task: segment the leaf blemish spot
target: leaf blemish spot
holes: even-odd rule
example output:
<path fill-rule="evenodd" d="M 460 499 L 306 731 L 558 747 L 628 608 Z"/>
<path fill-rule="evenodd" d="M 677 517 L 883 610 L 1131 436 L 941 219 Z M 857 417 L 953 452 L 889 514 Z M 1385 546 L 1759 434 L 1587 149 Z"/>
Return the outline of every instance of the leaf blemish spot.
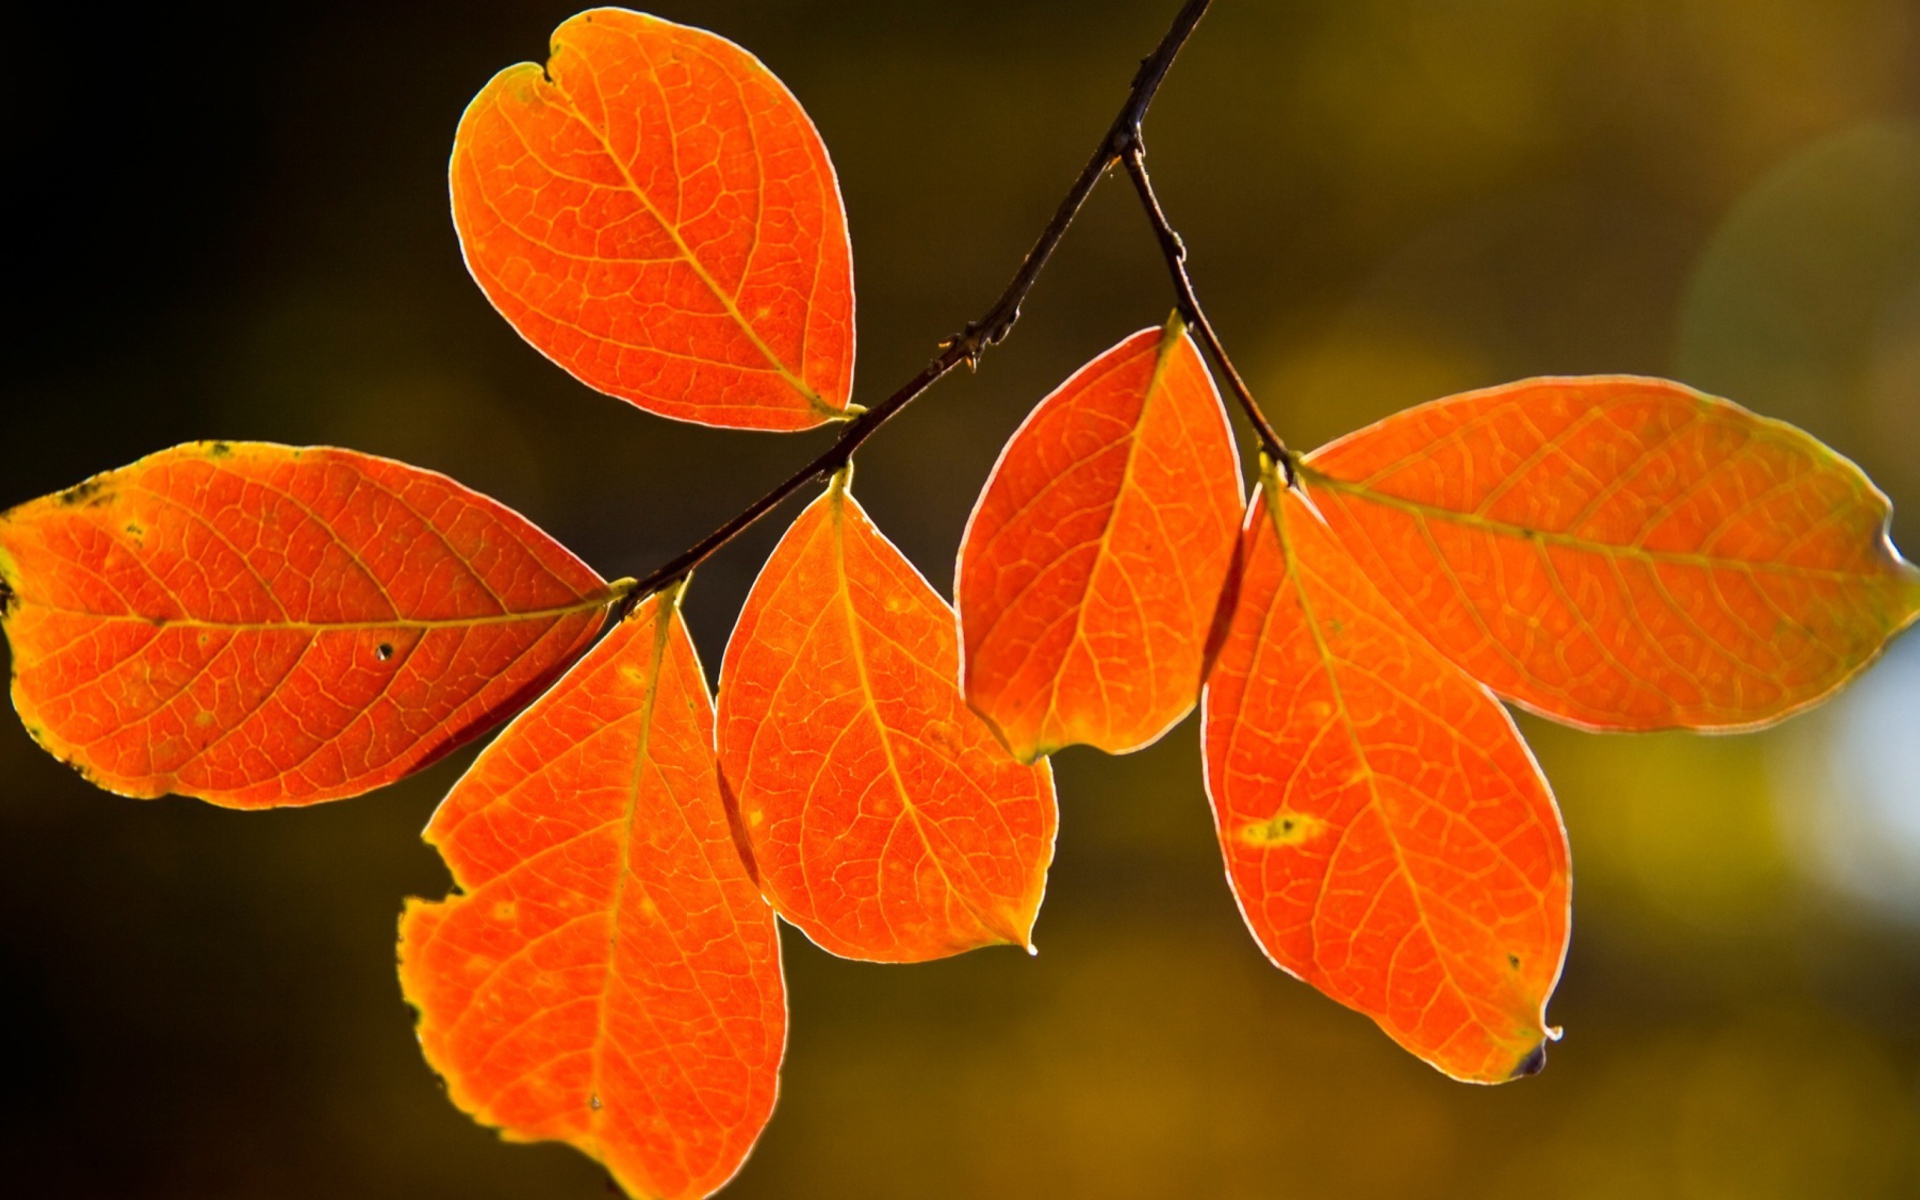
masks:
<path fill-rule="evenodd" d="M 1321 836 L 1327 829 L 1325 820 L 1306 814 L 1283 811 L 1264 821 L 1256 821 L 1245 824 L 1240 831 L 1240 840 L 1249 845 L 1260 847 L 1285 846 L 1297 846 Z"/>
<path fill-rule="evenodd" d="M 102 484 L 97 480 L 89 480 L 58 493 L 58 499 L 62 505 L 70 507 L 77 506 L 89 501 L 101 490 Z"/>
<path fill-rule="evenodd" d="M 376 655 L 379 660 L 383 662 L 390 660 L 393 656 L 394 650 L 393 645 L 383 642 L 376 647 Z"/>

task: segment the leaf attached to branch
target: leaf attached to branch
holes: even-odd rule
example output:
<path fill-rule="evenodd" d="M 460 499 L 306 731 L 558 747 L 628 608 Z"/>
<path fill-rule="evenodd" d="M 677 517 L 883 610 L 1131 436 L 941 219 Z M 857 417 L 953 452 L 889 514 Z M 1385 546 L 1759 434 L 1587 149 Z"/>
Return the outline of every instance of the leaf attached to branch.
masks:
<path fill-rule="evenodd" d="M 1335 532 L 1391 600 L 1437 648 L 1498 693 L 1551 718 L 1603 730 L 1744 729 L 1771 723 L 1827 696 L 1873 660 L 1891 637 L 1920 614 L 1920 573 L 1899 558 L 1887 537 L 1890 504 L 1857 467 L 1801 430 L 1668 381 L 1630 377 L 1534 379 L 1423 404 L 1348 435 L 1309 455 L 1301 466 L 1307 489 Z"/>
<path fill-rule="evenodd" d="M 499 72 L 471 102 L 459 126 L 450 168 L 454 217 L 468 266 L 495 307 L 536 348 L 589 386 L 661 415 L 709 425 L 772 430 L 802 430 L 844 415 L 850 394 L 854 352 L 853 290 L 846 220 L 835 174 L 819 135 L 793 95 L 754 56 L 715 34 L 625 10 L 604 8 L 578 14 L 555 30 L 548 65 L 522 63 Z"/>
<path fill-rule="evenodd" d="M 1198 697 L 1205 640 L 1234 548 L 1243 490 L 1230 426 L 1217 392 L 1184 325 L 1175 317 L 1164 329 L 1143 330 L 1094 359 L 1043 400 L 1007 444 L 973 512 L 959 555 L 956 590 L 964 647 L 964 684 L 968 700 L 1023 762 L 1078 742 L 1121 754 L 1149 744 L 1190 711 Z"/>
<path fill-rule="evenodd" d="M 441 475 L 374 456 L 330 448 L 296 449 L 261 443 L 192 443 L 0 514 L 0 579 L 9 594 L 4 625 L 12 645 L 14 705 L 37 742 L 107 790 L 142 798 L 177 792 L 239 809 L 305 804 L 360 794 L 408 775 L 504 719 L 532 698 L 591 641 L 616 594 L 598 575 L 523 517 Z"/>
<path fill-rule="evenodd" d="M 1488 1084 L 1536 1071 L 1544 1059 L 1544 1008 L 1560 971 L 1568 939 L 1570 870 L 1565 836 L 1545 780 L 1507 714 L 1487 691 L 1439 655 L 1383 597 L 1307 505 L 1269 474 L 1248 513 L 1224 635 L 1206 689 L 1203 732 L 1208 789 L 1231 884 L 1248 926 L 1274 963 L 1373 1019 L 1400 1044 L 1454 1078 Z"/>
<path fill-rule="evenodd" d="M 794 522 L 763 569 L 740 615 L 723 661 L 718 738 L 722 775 L 731 788 L 764 890 L 781 913 L 821 947 L 847 958 L 917 962 L 1000 942 L 1028 946 L 1053 849 L 1057 820 L 1050 768 L 1017 764 L 960 697 L 954 613 L 848 495 L 844 471 Z"/>
<path fill-rule="evenodd" d="M 418 1012 L 421 1045 L 457 1105 L 514 1140 L 564 1140 L 601 1161 L 631 1195 L 677 1199 L 710 1195 L 738 1170 L 772 1111 L 785 1035 L 784 988 L 773 916 L 743 864 L 721 797 L 712 746 L 712 703 L 677 606 L 677 589 L 648 599 L 482 754 L 436 812 L 425 834 L 447 861 L 461 891 L 442 902 L 411 901 L 401 925 L 401 981 Z"/>

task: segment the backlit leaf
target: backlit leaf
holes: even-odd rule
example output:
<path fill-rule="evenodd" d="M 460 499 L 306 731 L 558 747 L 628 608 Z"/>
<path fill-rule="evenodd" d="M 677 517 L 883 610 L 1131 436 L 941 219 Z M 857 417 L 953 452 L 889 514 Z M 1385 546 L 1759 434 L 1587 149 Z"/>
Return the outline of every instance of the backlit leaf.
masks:
<path fill-rule="evenodd" d="M 1890 503 L 1855 466 L 1802 431 L 1667 381 L 1627 377 L 1534 379 L 1416 406 L 1308 455 L 1301 474 L 1328 522 L 1396 606 L 1444 653 L 1497 692 L 1550 717 L 1595 729 L 1735 729 L 1763 725 L 1820 700 L 1872 661 L 1890 637 L 1920 614 L 1920 573 L 1900 559 L 1887 537 Z"/>
<path fill-rule="evenodd" d="M 1238 462 L 1226 414 L 1194 344 L 1177 316 L 1165 328 L 1140 331 L 1086 365 L 1040 404 L 1007 444 L 970 519 L 960 552 L 956 588 L 964 648 L 966 698 L 1023 762 L 1078 742 L 1121 754 L 1152 742 L 1191 709 L 1198 697 L 1205 640 L 1234 547 L 1243 494 Z"/>
<path fill-rule="evenodd" d="M 512 714 L 591 641 L 616 593 L 585 565 L 518 514 L 435 473 L 348 450 L 193 442 L 0 514 L 0 579 L 10 593 L 4 624 L 13 649 L 13 702 L 34 739 L 104 788 L 138 798 L 176 792 L 243 809 L 302 804 L 359 794 L 403 777 Z"/>
<path fill-rule="evenodd" d="M 407 999 L 419 1010 L 420 1044 L 457 1105 L 513 1140 L 564 1140 L 598 1159 L 634 1197 L 699 1197 L 716 1190 L 737 1171 L 772 1111 L 785 1035 L 784 990 L 774 918 L 742 862 L 723 806 L 712 748 L 712 703 L 673 594 L 651 597 L 485 750 L 436 812 L 425 834 L 446 860 L 461 891 L 441 902 L 410 901 L 401 926 L 401 979 Z"/>
<path fill-rule="evenodd" d="M 998 942 L 1027 946 L 1052 854 L 1057 820 L 1050 768 L 1016 764 L 960 695 L 954 613 L 848 495 L 845 472 L 798 517 L 768 561 L 743 608 L 722 664 L 718 740 L 723 778 L 731 786 L 764 890 L 780 912 L 823 948 L 846 957 L 890 961 L 923 961 Z"/>
<path fill-rule="evenodd" d="M 587 384 L 657 414 L 711 425 L 776 430 L 806 429 L 843 414 L 850 394 L 854 347 L 852 274 L 844 210 L 826 147 L 796 99 L 756 58 L 717 35 L 625 10 L 604 7 L 577 15 L 555 29 L 547 67 L 527 62 L 502 70 L 475 97 L 460 122 L 450 168 L 453 211 L 468 267 L 496 307 L 531 344 Z"/>
<path fill-rule="evenodd" d="M 1203 732 L 1208 788 L 1231 884 L 1249 928 L 1275 964 L 1373 1018 L 1402 1045 L 1455 1079 L 1492 1083 L 1537 1070 L 1544 1059 L 1544 1006 L 1559 974 L 1567 942 L 1570 871 L 1564 834 L 1546 783 L 1504 709 L 1488 692 L 1435 652 L 1381 595 L 1308 506 L 1269 476 L 1253 502 L 1244 531 L 1231 612 L 1206 689 Z"/>

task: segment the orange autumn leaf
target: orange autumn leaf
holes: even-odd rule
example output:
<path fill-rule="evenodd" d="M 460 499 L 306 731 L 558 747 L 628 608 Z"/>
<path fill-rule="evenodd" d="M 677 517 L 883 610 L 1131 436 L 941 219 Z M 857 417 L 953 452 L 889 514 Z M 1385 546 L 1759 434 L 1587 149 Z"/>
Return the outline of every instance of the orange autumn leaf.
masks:
<path fill-rule="evenodd" d="M 14 705 L 35 740 L 103 788 L 142 799 L 175 792 L 242 809 L 304 804 L 360 794 L 403 777 L 492 726 L 530 699 L 591 641 L 617 591 L 519 514 L 436 473 L 373 456 L 331 448 L 297 449 L 258 443 L 194 443 L 171 449 L 0 515 L 0 580 L 8 594 L 4 624 L 12 645 Z"/>
<path fill-rule="evenodd" d="M 1000 942 L 1027 946 L 1052 854 L 1057 820 L 1050 769 L 1016 764 L 959 695 L 954 613 L 848 495 L 845 471 L 796 520 L 765 565 L 743 609 L 724 656 L 719 704 L 718 751 L 765 892 L 781 913 L 821 947 L 848 958 L 918 962 Z"/>
<path fill-rule="evenodd" d="M 1233 552 L 1242 503 L 1242 478 L 1225 410 L 1184 324 L 1176 317 L 1163 329 L 1142 330 L 1091 361 L 1040 403 L 1005 447 L 966 527 L 956 577 L 967 698 L 1022 762 L 1078 742 L 1121 754 L 1149 744 L 1190 711 L 1198 697 L 1205 640 Z"/>
<path fill-rule="evenodd" d="M 851 260 L 842 200 L 824 144 L 797 100 L 756 58 L 718 35 L 625 10 L 605 8 L 580 13 L 555 29 L 548 65 L 524 63 L 502 70 L 474 98 L 460 122 L 450 167 L 453 214 L 469 270 L 495 306 L 530 343 L 585 384 L 661 415 L 710 425 L 773 430 L 803 430 L 844 414 L 850 394 L 854 348 Z"/>
<path fill-rule="evenodd" d="M 436 812 L 425 834 L 447 861 L 460 891 L 442 902 L 410 901 L 401 923 L 400 972 L 405 997 L 418 1010 L 421 1047 L 457 1105 L 511 1140 L 564 1140 L 599 1160 L 634 1197 L 701 1197 L 718 1189 L 737 1171 L 772 1111 L 786 1032 L 784 989 L 774 919 L 742 862 L 723 806 L 712 748 L 712 703 L 677 606 L 677 589 L 650 598 L 484 751 Z"/>
<path fill-rule="evenodd" d="M 1920 615 L 1920 573 L 1900 559 L 1887 537 L 1890 503 L 1854 465 L 1802 431 L 1668 381 L 1629 377 L 1533 379 L 1421 405 L 1338 440 L 1306 457 L 1300 475 L 1331 526 L 1391 600 L 1438 649 L 1497 692 L 1549 717 L 1595 729 L 1741 729 L 1764 725 L 1823 699 L 1873 660 L 1889 638 Z"/>
<path fill-rule="evenodd" d="M 1488 692 L 1435 652 L 1376 589 L 1308 506 L 1269 475 L 1250 507 L 1226 623 L 1205 693 L 1203 735 L 1208 790 L 1232 889 L 1251 931 L 1275 964 L 1370 1017 L 1403 1046 L 1454 1078 L 1489 1084 L 1537 1070 L 1544 1059 L 1546 1001 L 1558 978 L 1568 939 L 1570 868 L 1564 833 L 1545 780 L 1503 708 Z"/>

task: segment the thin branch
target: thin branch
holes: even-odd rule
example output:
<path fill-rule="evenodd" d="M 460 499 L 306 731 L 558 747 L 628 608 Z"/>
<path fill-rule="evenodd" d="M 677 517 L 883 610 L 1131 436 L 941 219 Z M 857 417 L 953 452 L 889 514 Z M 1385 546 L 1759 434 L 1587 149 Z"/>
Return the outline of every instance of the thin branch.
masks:
<path fill-rule="evenodd" d="M 1145 164 L 1145 144 L 1137 133 L 1121 153 L 1124 165 L 1156 234 L 1175 289 L 1178 309 L 1186 323 L 1196 331 L 1253 427 L 1265 454 L 1282 468 L 1289 486 L 1295 481 L 1293 457 L 1257 403 L 1243 377 L 1232 364 L 1219 337 L 1203 311 L 1187 269 L 1184 243 L 1169 221 L 1154 192 Z"/>
<path fill-rule="evenodd" d="M 624 618 L 647 596 L 692 571 L 794 493 L 844 466 L 863 442 L 922 393 L 960 365 L 976 366 L 984 351 L 1004 339 L 1020 315 L 1021 306 L 1053 252 L 1092 191 L 1111 165 L 1138 144 L 1140 125 L 1171 64 L 1211 4 L 1211 0 L 1187 0 L 1154 50 L 1140 65 L 1122 108 L 1005 290 L 981 317 L 942 343 L 940 354 L 889 397 L 853 418 L 838 439 L 821 454 L 692 547 L 638 580 L 615 607 L 616 619 Z"/>

